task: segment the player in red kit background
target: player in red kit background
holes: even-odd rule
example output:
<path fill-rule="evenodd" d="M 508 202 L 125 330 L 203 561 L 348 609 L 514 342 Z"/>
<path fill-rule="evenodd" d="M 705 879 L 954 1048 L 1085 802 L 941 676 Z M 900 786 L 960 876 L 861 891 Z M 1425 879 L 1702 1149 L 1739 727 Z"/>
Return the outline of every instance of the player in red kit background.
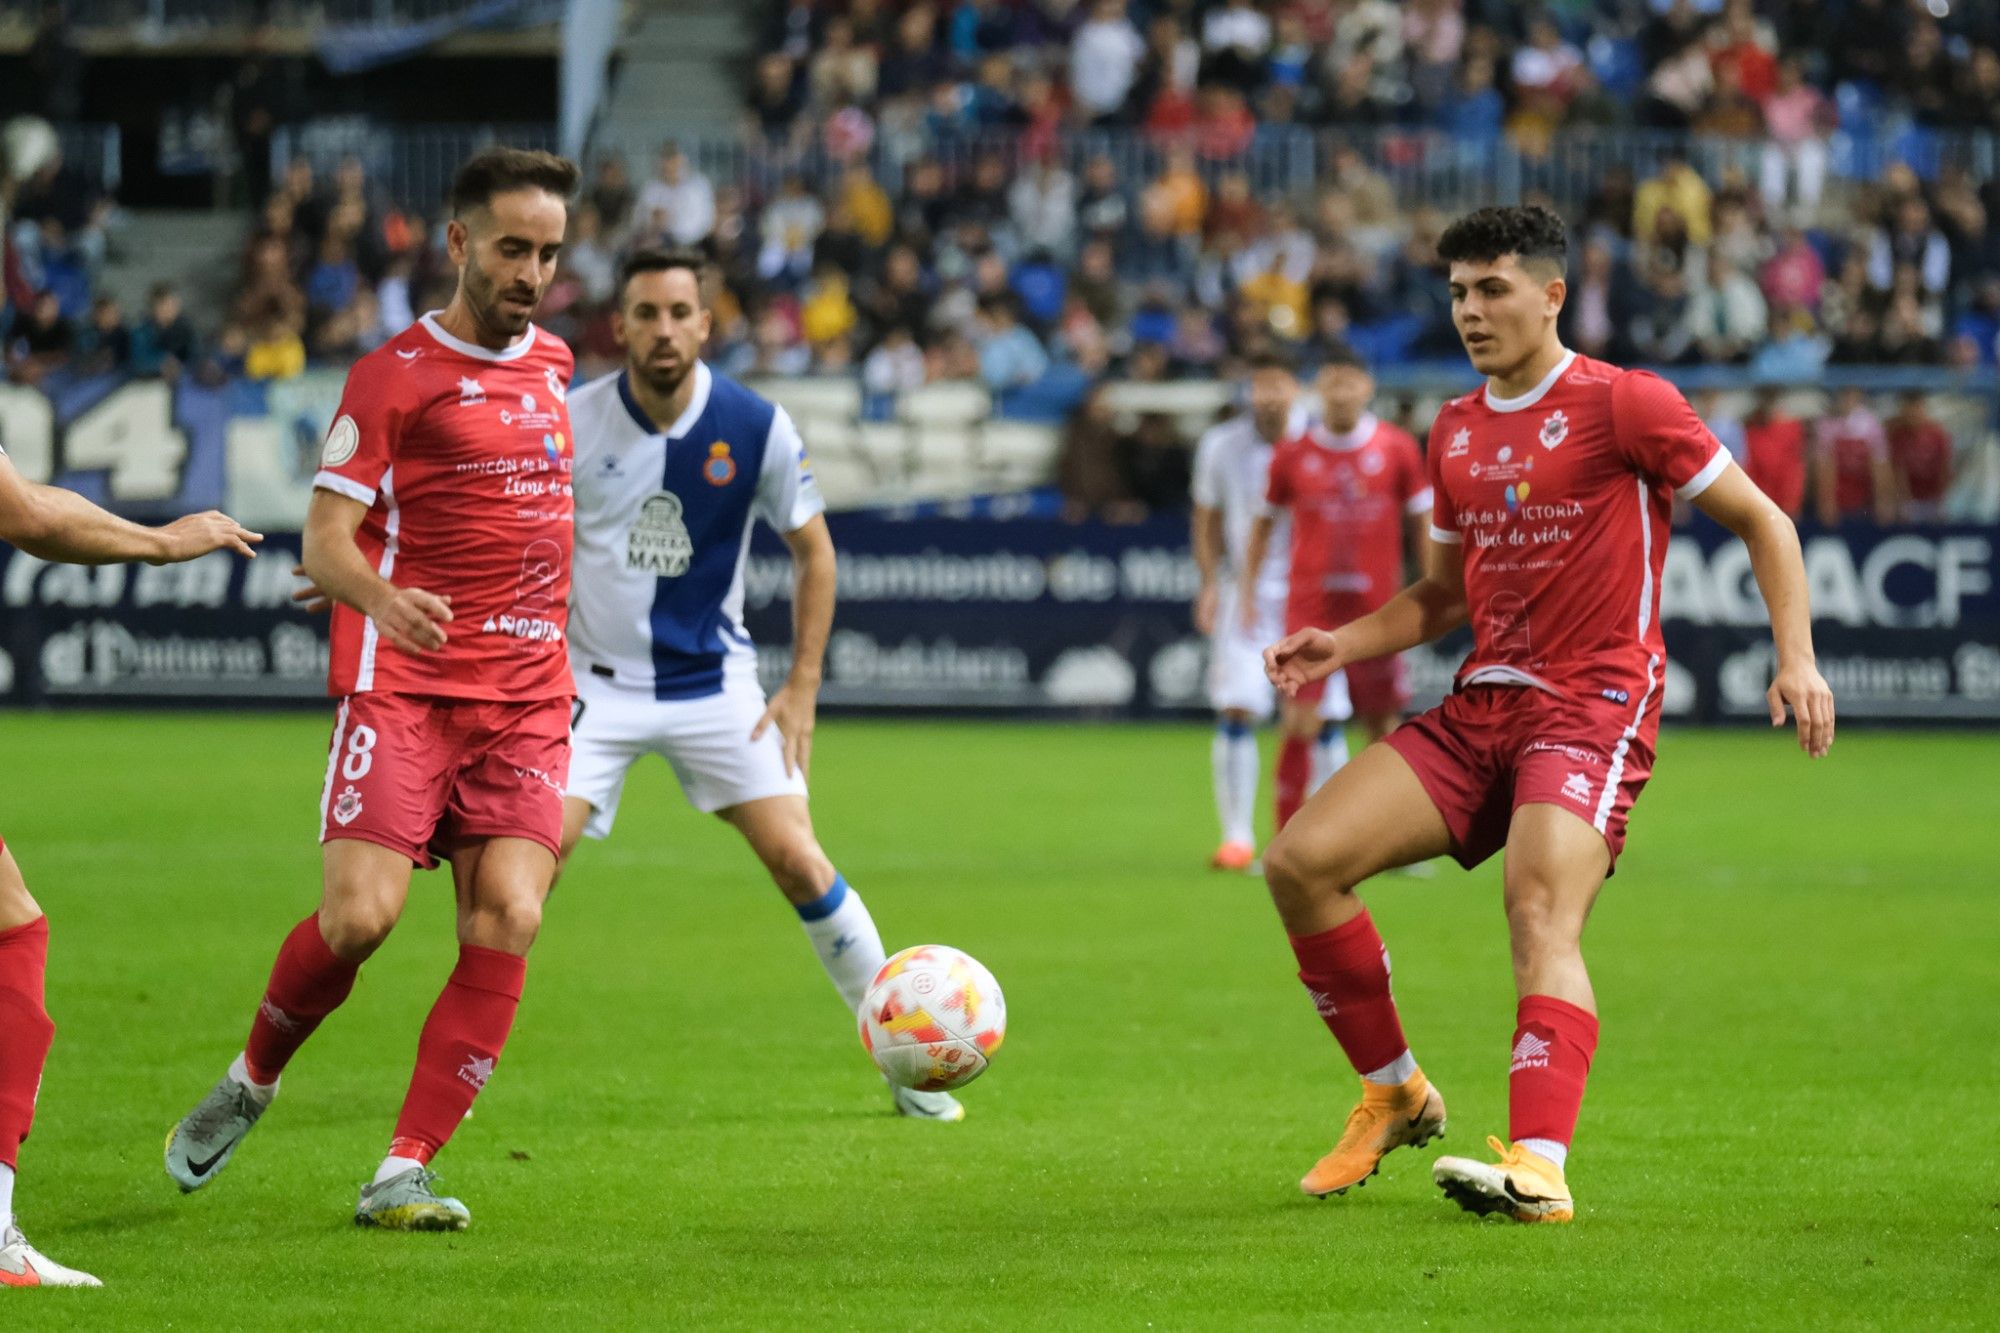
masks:
<path fill-rule="evenodd" d="M 1890 461 L 1894 474 L 1902 522 L 1935 523 L 1944 521 L 1944 502 L 1954 480 L 1955 447 L 1950 433 L 1928 412 L 1925 396 L 1921 391 L 1907 391 L 1900 396 L 1898 412 L 1885 424 Z"/>
<path fill-rule="evenodd" d="M 1317 794 L 1266 850 L 1265 873 L 1310 996 L 1364 1083 L 1338 1144 L 1300 1183 L 1308 1194 L 1340 1193 L 1366 1179 L 1393 1148 L 1420 1145 L 1445 1130 L 1445 1104 L 1414 1061 L 1391 995 L 1388 954 L 1355 890 L 1376 872 L 1449 853 L 1470 868 L 1505 847 L 1504 891 L 1518 1001 L 1509 1077 L 1510 1142 L 1491 1138 L 1499 1163 L 1440 1157 L 1432 1174 L 1449 1197 L 1469 1210 L 1533 1222 L 1568 1222 L 1575 1207 L 1563 1172 L 1598 1034 L 1595 999 L 1579 945 L 1590 908 L 1624 843 L 1628 813 L 1651 771 L 1666 660 L 1659 622 L 1660 581 L 1674 498 L 1690 501 L 1744 540 L 1773 625 L 1778 666 L 1767 696 L 1774 727 L 1792 711 L 1801 748 L 1818 758 L 1834 738 L 1833 698 L 1814 663 L 1805 575 L 1793 522 L 1751 483 L 1666 381 L 1573 354 L 1557 341 L 1556 319 L 1566 297 L 1564 225 L 1551 212 L 1535 208 L 1486 208 L 1457 221 L 1441 235 L 1456 329 L 1486 387 L 1443 406 L 1432 428 L 1427 461 L 1434 494 L 1425 575 L 1374 613 L 1331 630 L 1303 629 L 1266 652 L 1272 681 L 1289 694 L 1350 664 L 1394 654 L 1471 623 L 1474 644 L 1446 701 L 1365 750 Z"/>
<path fill-rule="evenodd" d="M 357 1204 L 356 1222 L 400 1230 L 456 1230 L 470 1221 L 463 1203 L 436 1194 L 428 1167 L 494 1071 L 511 1028 L 560 845 L 572 684 L 565 644 L 572 539 L 571 437 L 565 398 L 573 367 L 567 347 L 530 320 L 555 271 L 577 170 L 550 154 L 494 148 L 468 161 L 454 183 L 447 245 L 460 274 L 455 298 L 355 365 L 324 449 L 305 532 L 304 572 L 333 602 L 330 692 L 339 700 L 319 813 L 325 880 L 321 905 L 285 939 L 242 1055 L 168 1138 L 167 1171 L 187 1191 L 211 1182 L 274 1097 L 285 1063 L 351 990 L 359 967 L 387 937 L 403 909 L 413 869 L 450 859 L 458 907 L 459 960 L 419 1037 L 416 1067 L 388 1154 Z"/>
<path fill-rule="evenodd" d="M 1261 559 L 1279 515 L 1291 516 L 1292 546 L 1286 632 L 1313 626 L 1337 626 L 1376 610 L 1403 587 L 1405 549 L 1418 549 L 1433 500 L 1420 449 L 1409 433 L 1370 412 L 1375 384 L 1365 362 L 1351 350 L 1341 346 L 1330 353 L 1315 376 L 1323 417 L 1275 451 L 1270 468 L 1266 510 L 1251 529 L 1249 560 Z M 1399 723 L 1410 700 L 1400 658 L 1392 656 L 1348 665 L 1344 672 L 1353 710 L 1369 742 L 1380 739 Z M 1326 681 L 1315 680 L 1286 700 L 1283 717 L 1288 735 L 1315 742 L 1311 790 L 1317 790 L 1347 759 L 1342 723 L 1322 720 L 1316 705 Z"/>
<path fill-rule="evenodd" d="M 13 1202 L 17 1156 L 34 1120 L 41 1078 L 56 1029 L 45 1008 L 45 980 L 49 935 L 47 916 L 29 892 L 17 861 L 0 836 L 0 1289 L 46 1286 L 100 1286 L 97 1278 L 54 1262 L 32 1247 L 14 1221 Z M 142 560 L 155 565 L 186 562 L 219 550 L 253 556 L 252 544 L 263 539 L 217 511 L 192 515 L 156 529 L 120 519 L 73 492 L 27 481 L 0 449 L 0 538 L 27 555 L 46 561 L 93 565 Z"/>

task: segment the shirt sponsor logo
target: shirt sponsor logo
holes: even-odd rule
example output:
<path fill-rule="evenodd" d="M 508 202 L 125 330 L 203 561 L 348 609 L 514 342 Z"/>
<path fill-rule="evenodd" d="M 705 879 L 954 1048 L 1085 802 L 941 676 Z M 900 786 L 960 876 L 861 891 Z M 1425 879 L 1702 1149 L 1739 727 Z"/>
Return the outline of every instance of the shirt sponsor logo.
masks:
<path fill-rule="evenodd" d="M 692 562 L 693 548 L 691 536 L 684 522 L 682 500 L 672 492 L 663 491 L 645 499 L 628 534 L 626 567 L 661 577 L 679 577 L 687 572 Z"/>
<path fill-rule="evenodd" d="M 329 432 L 324 445 L 321 463 L 322 468 L 335 469 L 352 460 L 358 450 L 360 436 L 358 426 L 352 416 L 343 414 L 333 425 Z"/>
<path fill-rule="evenodd" d="M 459 392 L 459 405 L 463 407 L 481 404 L 486 401 L 485 389 L 476 378 L 460 377 L 458 382 Z"/>

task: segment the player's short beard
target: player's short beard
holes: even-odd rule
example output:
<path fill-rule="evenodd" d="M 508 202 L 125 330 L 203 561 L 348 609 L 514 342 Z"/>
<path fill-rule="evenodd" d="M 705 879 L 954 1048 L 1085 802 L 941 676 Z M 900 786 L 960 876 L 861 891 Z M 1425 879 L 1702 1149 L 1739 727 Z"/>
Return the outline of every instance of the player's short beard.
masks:
<path fill-rule="evenodd" d="M 511 339 L 525 330 L 532 318 L 533 306 L 518 314 L 501 304 L 497 286 L 479 266 L 476 260 L 469 258 L 461 277 L 469 308 L 477 321 L 489 329 L 504 334 Z"/>
<path fill-rule="evenodd" d="M 680 359 L 673 367 L 653 367 L 648 364 L 637 362 L 627 362 L 631 374 L 645 383 L 649 390 L 664 397 L 671 397 L 680 387 L 692 369 L 692 360 Z"/>

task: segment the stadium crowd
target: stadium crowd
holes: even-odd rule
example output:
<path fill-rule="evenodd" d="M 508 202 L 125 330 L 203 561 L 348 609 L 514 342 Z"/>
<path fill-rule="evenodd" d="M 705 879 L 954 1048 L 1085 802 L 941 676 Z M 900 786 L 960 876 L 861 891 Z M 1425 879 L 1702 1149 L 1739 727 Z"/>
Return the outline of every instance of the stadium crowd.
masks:
<path fill-rule="evenodd" d="M 1070 422 L 1073 439 L 1090 435 L 1091 386 L 1109 376 L 1143 380 L 1214 376 L 1259 347 L 1279 346 L 1310 366 L 1333 344 L 1354 344 L 1380 366 L 1458 356 L 1434 245 L 1446 217 L 1392 170 L 1398 152 L 1477 154 L 1503 141 L 1532 160 L 1556 134 L 1611 127 L 1693 132 L 1662 143 L 1745 147 L 1724 157 L 1670 147 L 1643 173 L 1612 164 L 1567 208 L 1575 236 L 1565 339 L 1580 351 L 1624 363 L 1741 365 L 1763 383 L 1808 384 L 1829 364 L 1994 366 L 2000 330 L 2000 180 L 1975 179 L 1949 152 L 1854 180 L 1832 169 L 1833 130 L 1866 125 L 1871 133 L 2000 130 L 2000 10 L 1928 0 L 1410 0 L 961 0 L 957 3 L 797 0 L 772 8 L 734 162 L 758 166 L 718 182 L 674 142 L 647 163 L 599 155 L 575 213 L 562 272 L 539 317 L 574 345 L 586 374 L 616 363 L 609 304 L 619 256 L 640 244 L 700 245 L 716 260 L 714 361 L 737 375 L 858 375 L 872 403 L 938 379 L 981 381 L 1010 415 Z M 375 189 L 358 159 L 325 172 L 296 157 L 261 206 L 225 323 L 197 340 L 172 290 L 158 290 L 138 321 L 65 277 L 94 264 L 93 208 L 59 172 L 20 191 L 8 255 L 8 373 L 29 381 L 70 360 L 142 373 L 195 361 L 211 373 L 275 379 L 376 347 L 449 289 L 441 227 Z M 1298 132 L 1315 134 L 1324 166 L 1304 192 L 1275 190 L 1251 170 L 1256 146 Z M 1138 504 L 1177 485 L 1150 460 L 1170 455 L 1126 439 L 1121 495 Z"/>

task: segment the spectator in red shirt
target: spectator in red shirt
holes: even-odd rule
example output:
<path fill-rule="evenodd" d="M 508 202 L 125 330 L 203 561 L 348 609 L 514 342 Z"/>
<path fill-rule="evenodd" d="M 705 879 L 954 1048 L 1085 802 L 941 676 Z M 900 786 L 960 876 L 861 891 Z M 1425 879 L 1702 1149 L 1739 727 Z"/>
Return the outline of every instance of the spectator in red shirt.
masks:
<path fill-rule="evenodd" d="M 1787 514 L 1797 519 L 1803 511 L 1808 467 L 1804 424 L 1783 409 L 1781 388 L 1766 385 L 1758 389 L 1754 408 L 1743 421 L 1745 452 L 1743 464 L 1752 481 Z"/>
<path fill-rule="evenodd" d="M 1915 390 L 1901 394 L 1898 411 L 1887 424 L 1888 450 L 1905 521 L 1931 523 L 1943 521 L 1944 499 L 1952 484 L 1954 472 L 1954 444 L 1950 433 L 1928 413 L 1925 395 Z"/>
<path fill-rule="evenodd" d="M 1819 422 L 1815 443 L 1815 492 L 1817 515 L 1822 524 L 1830 527 L 1853 515 L 1872 513 L 1878 523 L 1888 525 L 1896 520 L 1895 479 L 1890 467 L 1888 443 L 1879 417 L 1867 406 L 1864 393 L 1858 387 L 1841 389 L 1834 410 Z"/>

